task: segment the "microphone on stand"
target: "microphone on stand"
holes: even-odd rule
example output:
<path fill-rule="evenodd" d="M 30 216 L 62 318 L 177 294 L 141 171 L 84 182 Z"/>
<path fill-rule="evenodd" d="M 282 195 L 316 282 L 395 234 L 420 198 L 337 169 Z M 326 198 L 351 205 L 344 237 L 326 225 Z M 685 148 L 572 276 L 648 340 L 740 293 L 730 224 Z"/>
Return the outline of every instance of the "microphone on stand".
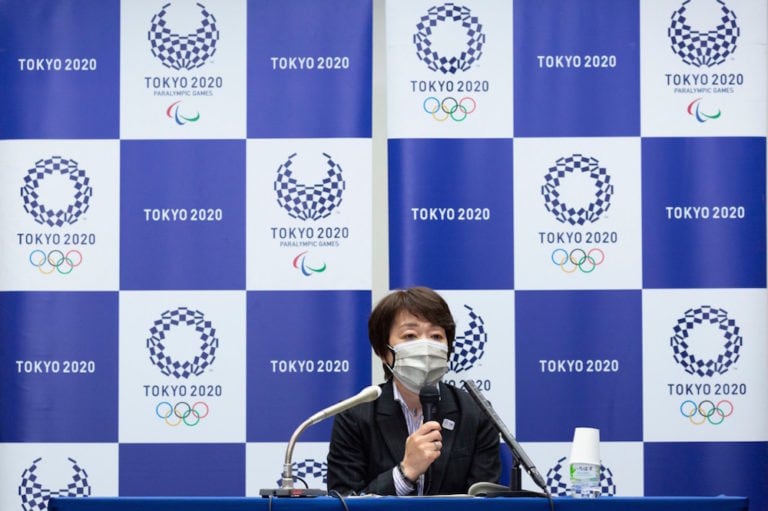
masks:
<path fill-rule="evenodd" d="M 259 493 L 263 497 L 275 496 L 296 497 L 312 497 L 326 494 L 325 490 L 304 488 L 294 488 L 294 484 L 292 472 L 292 456 L 295 445 L 301 433 L 308 427 L 357 405 L 377 399 L 381 394 L 381 388 L 373 385 L 365 388 L 355 395 L 328 407 L 316 413 L 302 423 L 293 433 L 287 445 L 282 474 L 281 487 L 276 489 L 261 489 Z"/>
<path fill-rule="evenodd" d="M 423 422 L 436 421 L 438 420 L 437 413 L 437 408 L 440 398 L 439 391 L 437 385 L 436 385 L 422 387 L 419 393 L 419 397 L 422 407 L 422 412 Z M 423 494 L 427 495 L 431 485 L 431 465 L 425 473 Z"/>
<path fill-rule="evenodd" d="M 543 478 L 523 449 L 493 408 L 477 387 L 473 381 L 468 379 L 464 381 L 464 387 L 483 412 L 492 422 L 512 451 L 515 463 L 520 463 L 524 468 L 535 484 L 541 488 L 544 492 L 545 496 L 549 496 L 549 491 Z M 521 489 L 521 483 L 519 479 L 519 466 L 517 476 L 512 478 L 517 480 L 511 481 L 511 491 L 518 493 L 524 493 L 528 496 L 541 495 L 541 494 L 526 491 Z"/>

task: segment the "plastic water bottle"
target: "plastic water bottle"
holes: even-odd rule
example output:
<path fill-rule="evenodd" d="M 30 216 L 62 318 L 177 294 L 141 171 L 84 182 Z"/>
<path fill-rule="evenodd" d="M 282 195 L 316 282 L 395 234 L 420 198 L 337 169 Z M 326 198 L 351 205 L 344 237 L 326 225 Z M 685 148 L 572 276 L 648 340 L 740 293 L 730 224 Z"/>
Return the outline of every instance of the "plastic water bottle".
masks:
<path fill-rule="evenodd" d="M 578 498 L 594 498 L 600 496 L 601 492 L 600 485 L 600 465 L 588 463 L 570 463 L 570 479 L 572 496 Z"/>

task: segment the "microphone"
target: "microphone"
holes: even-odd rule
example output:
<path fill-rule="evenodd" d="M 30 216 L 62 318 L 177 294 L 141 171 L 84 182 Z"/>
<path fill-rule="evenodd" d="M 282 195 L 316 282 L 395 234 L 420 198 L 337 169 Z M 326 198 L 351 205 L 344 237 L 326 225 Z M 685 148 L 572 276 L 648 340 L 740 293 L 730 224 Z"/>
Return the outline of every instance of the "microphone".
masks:
<path fill-rule="evenodd" d="M 275 496 L 304 497 L 317 496 L 327 494 L 324 490 L 293 487 L 292 464 L 292 456 L 295 445 L 301 433 L 308 427 L 359 404 L 376 400 L 381 394 L 381 387 L 372 385 L 365 388 L 355 395 L 330 406 L 316 413 L 299 425 L 292 435 L 287 446 L 282 473 L 281 487 L 277 489 L 261 489 L 259 494 L 263 497 Z"/>
<path fill-rule="evenodd" d="M 440 399 L 439 391 L 437 385 L 423 386 L 419 393 L 419 397 L 422 407 L 422 414 L 423 422 L 425 423 L 429 421 L 438 420 L 437 415 L 437 406 Z M 432 476 L 431 465 L 425 473 L 423 494 L 427 495 L 430 489 L 432 480 L 431 477 Z"/>
<path fill-rule="evenodd" d="M 437 420 L 437 406 L 440 399 L 439 393 L 437 385 L 436 385 L 422 387 L 419 393 L 419 397 L 422 407 L 422 412 L 423 422 L 429 422 L 427 421 Z"/>
<path fill-rule="evenodd" d="M 521 463 L 533 481 L 549 496 L 549 492 L 545 481 L 530 459 L 503 422 L 491 405 L 479 390 L 473 381 L 469 380 L 464 380 L 464 386 L 470 395 L 495 426 L 511 449 L 515 458 Z M 518 488 L 512 488 L 520 491 L 520 485 L 518 480 Z M 515 484 L 512 480 L 511 484 Z"/>

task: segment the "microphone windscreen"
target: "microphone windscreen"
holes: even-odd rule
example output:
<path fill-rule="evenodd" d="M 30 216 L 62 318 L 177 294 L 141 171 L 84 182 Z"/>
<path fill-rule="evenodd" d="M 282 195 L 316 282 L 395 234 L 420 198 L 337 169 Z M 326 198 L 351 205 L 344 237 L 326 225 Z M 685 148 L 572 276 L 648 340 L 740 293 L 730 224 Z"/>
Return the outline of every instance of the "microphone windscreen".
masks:
<path fill-rule="evenodd" d="M 420 391 L 419 396 L 422 407 L 423 422 L 427 422 L 432 420 L 436 420 L 437 405 L 440 398 L 438 389 L 436 385 L 431 386 L 425 386 Z"/>

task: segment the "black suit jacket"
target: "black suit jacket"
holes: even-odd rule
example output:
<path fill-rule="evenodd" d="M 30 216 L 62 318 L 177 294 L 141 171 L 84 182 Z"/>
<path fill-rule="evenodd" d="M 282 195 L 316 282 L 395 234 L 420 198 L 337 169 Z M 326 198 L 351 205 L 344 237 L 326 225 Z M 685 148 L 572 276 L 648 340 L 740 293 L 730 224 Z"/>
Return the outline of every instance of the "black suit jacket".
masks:
<path fill-rule="evenodd" d="M 394 400 L 392 379 L 382 385 L 382 394 L 377 400 L 359 405 L 335 417 L 327 462 L 327 485 L 329 491 L 335 490 L 342 494 L 359 493 L 386 495 L 396 495 L 391 471 L 404 457 L 405 442 L 408 435 L 406 423 L 400 404 Z M 453 430 L 443 426 L 441 430 L 443 444 L 442 453 L 430 468 L 431 480 L 427 494 L 465 494 L 471 484 L 481 481 L 497 482 L 500 474 L 499 433 L 466 392 L 440 382 L 440 400 L 437 411 L 438 422 L 448 419 L 454 423 Z"/>

